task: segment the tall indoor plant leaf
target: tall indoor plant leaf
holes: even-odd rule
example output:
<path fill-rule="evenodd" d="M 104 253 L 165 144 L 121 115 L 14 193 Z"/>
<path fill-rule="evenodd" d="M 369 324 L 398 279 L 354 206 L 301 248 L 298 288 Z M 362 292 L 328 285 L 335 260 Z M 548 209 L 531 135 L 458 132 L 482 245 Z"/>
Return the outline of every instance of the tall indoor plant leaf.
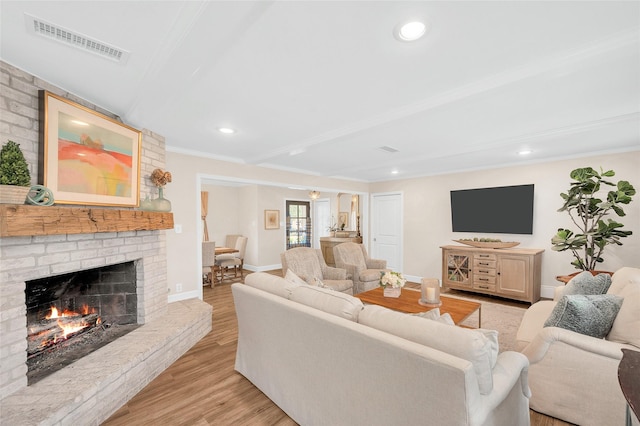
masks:
<path fill-rule="evenodd" d="M 604 261 L 602 254 L 606 246 L 611 244 L 622 245 L 620 239 L 631 235 L 632 231 L 623 230 L 624 225 L 606 216 L 613 214 L 622 217 L 626 215 L 621 205 L 629 204 L 636 192 L 633 186 L 627 181 L 611 182 L 604 179 L 615 176 L 615 172 L 611 170 L 599 173 L 590 167 L 574 169 L 569 175 L 573 180 L 568 191 L 560 195 L 565 202 L 558 212 L 566 211 L 577 228 L 576 231 L 560 228 L 552 240 L 552 249 L 556 251 L 571 251 L 574 257 L 571 264 L 581 270 L 596 270 L 596 264 Z M 604 202 L 599 195 L 604 186 L 616 187 L 607 193 Z"/>

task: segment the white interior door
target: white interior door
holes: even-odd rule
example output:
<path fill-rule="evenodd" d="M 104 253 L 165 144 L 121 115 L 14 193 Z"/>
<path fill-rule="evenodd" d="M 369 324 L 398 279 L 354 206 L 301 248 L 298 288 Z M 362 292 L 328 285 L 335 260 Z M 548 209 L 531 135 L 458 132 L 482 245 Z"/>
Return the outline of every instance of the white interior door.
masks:
<path fill-rule="evenodd" d="M 402 193 L 382 193 L 372 195 L 372 209 L 371 226 L 372 234 L 371 243 L 372 243 L 370 256 L 374 258 L 387 260 L 387 268 L 397 271 L 402 272 Z"/>
<path fill-rule="evenodd" d="M 315 200 L 313 203 L 313 218 L 312 247 L 316 248 L 320 248 L 320 237 L 329 235 L 328 227 L 330 226 L 331 217 L 330 206 L 330 202 L 328 198 Z"/>

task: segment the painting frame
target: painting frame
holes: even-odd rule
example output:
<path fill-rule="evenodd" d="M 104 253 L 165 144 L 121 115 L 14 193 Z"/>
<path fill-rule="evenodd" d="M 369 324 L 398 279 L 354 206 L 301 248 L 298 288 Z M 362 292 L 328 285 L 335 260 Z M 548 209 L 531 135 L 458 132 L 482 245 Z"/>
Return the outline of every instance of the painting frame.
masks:
<path fill-rule="evenodd" d="M 104 206 L 138 207 L 140 197 L 140 183 L 142 132 L 105 115 L 72 101 L 44 90 L 39 90 L 39 159 L 38 180 L 53 192 L 56 204 L 93 205 Z"/>
<path fill-rule="evenodd" d="M 280 229 L 280 210 L 268 210 L 264 209 L 264 224 L 265 230 L 269 230 Z"/>
<path fill-rule="evenodd" d="M 349 219 L 350 213 L 348 212 L 340 212 L 339 211 L 338 216 L 337 226 L 342 229 L 348 229 L 349 227 Z M 341 228 L 341 226 L 344 222 L 344 228 Z"/>

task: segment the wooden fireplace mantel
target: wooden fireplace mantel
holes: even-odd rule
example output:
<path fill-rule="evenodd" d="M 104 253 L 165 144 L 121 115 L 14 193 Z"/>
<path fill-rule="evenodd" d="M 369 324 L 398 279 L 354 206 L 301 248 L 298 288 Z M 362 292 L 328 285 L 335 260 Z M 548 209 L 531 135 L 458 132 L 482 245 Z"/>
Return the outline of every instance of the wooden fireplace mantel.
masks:
<path fill-rule="evenodd" d="M 1 204 L 0 209 L 0 237 L 34 236 L 69 234 L 117 232 L 147 230 L 157 230 L 170 229 L 174 228 L 173 214 L 129 209 L 112 209 L 102 208 L 59 206 L 44 206 Z"/>

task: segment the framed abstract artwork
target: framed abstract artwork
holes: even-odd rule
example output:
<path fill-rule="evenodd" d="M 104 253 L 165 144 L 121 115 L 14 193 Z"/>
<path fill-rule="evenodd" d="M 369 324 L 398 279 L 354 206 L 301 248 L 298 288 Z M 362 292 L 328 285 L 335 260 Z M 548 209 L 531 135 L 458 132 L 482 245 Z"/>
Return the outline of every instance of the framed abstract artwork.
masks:
<path fill-rule="evenodd" d="M 265 215 L 265 229 L 267 230 L 276 229 L 280 229 L 279 210 L 266 210 L 264 211 Z"/>
<path fill-rule="evenodd" d="M 102 114 L 49 92 L 43 90 L 39 92 L 40 138 L 39 181 L 53 192 L 57 204 L 73 204 L 136 207 L 139 202 L 141 143 L 141 132 Z"/>

